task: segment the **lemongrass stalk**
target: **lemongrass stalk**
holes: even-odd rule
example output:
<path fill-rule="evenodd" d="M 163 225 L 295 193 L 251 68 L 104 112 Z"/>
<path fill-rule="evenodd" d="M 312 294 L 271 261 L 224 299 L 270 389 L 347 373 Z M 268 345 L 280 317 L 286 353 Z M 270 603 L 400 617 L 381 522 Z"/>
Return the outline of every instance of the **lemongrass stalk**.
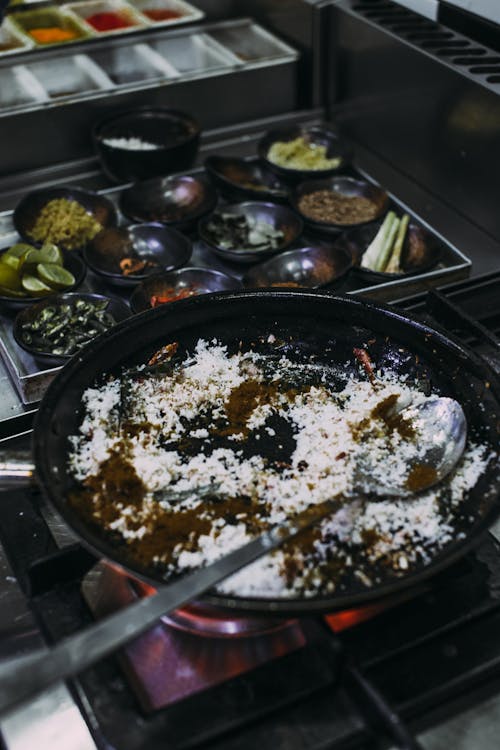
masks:
<path fill-rule="evenodd" d="M 395 213 L 393 211 L 389 211 L 384 220 L 377 233 L 365 252 L 362 257 L 361 266 L 373 270 L 378 257 L 384 245 L 389 229 L 396 217 Z"/>
<path fill-rule="evenodd" d="M 385 269 L 386 272 L 395 273 L 401 271 L 400 266 L 402 250 L 410 219 L 409 215 L 405 213 L 401 219 L 396 239 L 394 243 L 394 248 L 388 264 Z"/>
<path fill-rule="evenodd" d="M 389 260 L 394 244 L 395 238 L 396 238 L 400 222 L 399 219 L 395 218 L 391 225 L 385 241 L 380 253 L 375 264 L 375 271 L 379 272 L 384 271 Z"/>

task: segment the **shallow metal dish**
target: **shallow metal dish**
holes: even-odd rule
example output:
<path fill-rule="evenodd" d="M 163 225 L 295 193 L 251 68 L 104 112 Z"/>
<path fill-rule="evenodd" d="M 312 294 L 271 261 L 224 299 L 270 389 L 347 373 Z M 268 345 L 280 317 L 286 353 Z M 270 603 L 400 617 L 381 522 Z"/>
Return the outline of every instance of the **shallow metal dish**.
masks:
<path fill-rule="evenodd" d="M 310 246 L 290 250 L 280 254 L 250 269 L 245 275 L 243 280 L 245 287 L 302 287 L 317 288 L 339 280 L 352 268 L 352 258 L 349 252 L 340 247 L 317 245 Z"/>
<path fill-rule="evenodd" d="M 196 221 L 213 210 L 217 202 L 217 194 L 215 189 L 206 179 L 190 176 L 173 176 L 175 177 L 156 178 L 136 183 L 121 193 L 120 200 L 120 208 L 124 215 L 133 221 L 142 222 L 157 222 L 177 228 L 187 229 L 195 225 Z"/>
<path fill-rule="evenodd" d="M 205 268 L 190 267 L 151 276 L 139 284 L 133 292 L 130 299 L 130 305 L 133 312 L 138 313 L 151 309 L 151 297 L 181 293 L 185 290 L 191 290 L 190 296 L 196 296 L 214 292 L 239 289 L 241 285 L 239 280 L 221 272 Z"/>
<path fill-rule="evenodd" d="M 374 271 L 360 266 L 363 255 L 376 235 L 381 225 L 381 221 L 365 225 L 345 232 L 337 239 L 334 246 L 351 254 L 353 259 L 353 273 L 373 283 L 387 281 L 425 272 L 434 267 L 439 261 L 443 247 L 439 239 L 427 230 L 410 220 L 403 246 L 401 258 L 402 273 L 390 273 Z"/>
<path fill-rule="evenodd" d="M 190 240 L 179 232 L 158 223 L 146 223 L 116 228 L 108 228 L 99 233 L 86 247 L 83 254 L 86 263 L 93 271 L 109 283 L 118 286 L 133 286 L 151 275 L 177 268 L 187 263 L 191 255 L 192 247 Z M 120 267 L 120 261 L 126 258 L 132 258 L 152 261 L 156 264 L 139 273 L 124 275 Z"/>
<path fill-rule="evenodd" d="M 66 362 L 74 355 L 55 355 L 45 350 L 26 344 L 22 337 L 22 326 L 26 323 L 31 322 L 38 318 L 46 307 L 57 307 L 67 303 L 71 304 L 80 298 L 89 301 L 95 301 L 108 300 L 109 304 L 106 311 L 111 313 L 115 319 L 116 323 L 123 321 L 131 315 L 131 310 L 123 300 L 99 294 L 89 293 L 64 293 L 49 296 L 19 313 L 14 320 L 13 335 L 17 344 L 26 351 L 36 358 L 42 360 L 46 363 L 59 364 Z"/>
<path fill-rule="evenodd" d="M 269 169 L 289 182 L 296 182 L 310 178 L 322 178 L 336 173 L 343 168 L 350 162 L 352 155 L 351 150 L 346 143 L 327 127 L 317 126 L 307 127 L 297 126 L 291 128 L 271 131 L 264 136 L 258 144 L 258 155 Z M 325 169 L 292 169 L 280 166 L 269 160 L 268 155 L 269 150 L 274 143 L 291 141 L 301 136 L 313 144 L 326 146 L 326 152 L 327 158 L 339 158 L 338 166 Z"/>
<path fill-rule="evenodd" d="M 64 268 L 71 272 L 75 278 L 75 282 L 60 292 L 65 293 L 78 288 L 84 280 L 86 273 L 86 267 L 80 256 L 73 251 L 63 251 L 63 264 Z M 52 296 L 57 293 L 55 290 L 53 294 L 48 294 L 42 297 L 37 296 L 12 297 L 5 295 L 0 295 L 0 306 L 12 309 L 18 309 L 26 307 Z M 7 248 L 2 252 L 7 252 Z"/>
<path fill-rule="evenodd" d="M 239 158 L 212 156 L 205 159 L 205 168 L 210 177 L 221 192 L 228 197 L 239 198 L 252 198 L 262 200 L 287 200 L 288 188 L 282 180 L 265 166 L 264 162 L 258 159 L 247 160 Z"/>
<path fill-rule="evenodd" d="M 117 225 L 117 214 L 113 203 L 107 198 L 97 193 L 74 187 L 54 187 L 31 192 L 24 196 L 15 209 L 13 215 L 13 221 L 15 229 L 24 240 L 39 247 L 42 243 L 33 241 L 30 235 L 30 230 L 34 225 L 41 210 L 49 201 L 57 199 L 64 199 L 77 202 L 104 227 Z M 62 243 L 57 243 L 62 247 Z M 75 252 L 74 248 L 71 252 Z"/>
<path fill-rule="evenodd" d="M 269 224 L 275 229 L 283 232 L 284 238 L 277 249 L 254 249 L 247 247 L 224 248 L 214 243 L 207 229 L 211 217 L 207 216 L 199 222 L 198 228 L 200 239 L 215 253 L 226 260 L 238 263 L 250 263 L 257 262 L 271 255 L 281 252 L 289 247 L 301 234 L 303 227 L 303 223 L 301 219 L 296 213 L 286 206 L 277 204 L 261 202 L 247 202 L 221 207 L 221 213 L 245 216 L 250 221 L 257 221 Z"/>

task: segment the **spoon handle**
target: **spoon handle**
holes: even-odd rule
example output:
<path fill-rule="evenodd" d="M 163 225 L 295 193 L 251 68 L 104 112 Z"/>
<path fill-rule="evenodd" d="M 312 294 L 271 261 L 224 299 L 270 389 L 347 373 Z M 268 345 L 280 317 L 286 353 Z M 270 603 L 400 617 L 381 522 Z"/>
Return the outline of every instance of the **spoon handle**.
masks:
<path fill-rule="evenodd" d="M 315 508 L 307 509 L 294 518 L 273 527 L 253 540 L 209 565 L 183 577 L 178 581 L 160 588 L 155 595 L 141 599 L 116 613 L 67 638 L 52 648 L 39 649 L 24 657 L 6 660 L 0 663 L 0 714 L 10 710 L 57 682 L 72 677 L 139 635 L 153 625 L 159 618 L 202 594 L 216 584 L 265 554 L 278 547 L 301 531 L 316 523 L 345 505 L 346 498 L 338 497 Z"/>

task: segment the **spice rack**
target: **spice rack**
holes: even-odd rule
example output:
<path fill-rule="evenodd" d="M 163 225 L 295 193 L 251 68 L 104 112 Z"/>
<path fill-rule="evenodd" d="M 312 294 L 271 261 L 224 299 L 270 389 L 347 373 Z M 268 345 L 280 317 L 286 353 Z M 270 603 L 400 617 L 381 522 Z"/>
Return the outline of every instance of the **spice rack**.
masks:
<path fill-rule="evenodd" d="M 0 166 L 0 176 L 39 169 L 92 156 L 91 130 L 93 125 L 112 110 L 162 104 L 189 112 L 200 120 L 206 128 L 292 111 L 296 107 L 298 53 L 250 18 L 159 30 L 150 28 L 146 31 L 88 39 L 83 43 L 62 44 L 46 49 L 28 49 L 15 56 L 5 56 L 0 62 L 0 138 L 11 145 Z M 229 100 L 235 105 L 226 107 Z"/>
<path fill-rule="evenodd" d="M 201 20 L 205 16 L 204 12 L 184 0 L 78 0 L 60 5 L 51 5 L 36 3 L 27 3 L 12 8 L 0 28 L 0 56 L 14 54 L 33 47 L 42 48 L 49 46 L 86 40 L 110 34 L 120 34 L 134 32 L 145 28 L 172 27 Z"/>

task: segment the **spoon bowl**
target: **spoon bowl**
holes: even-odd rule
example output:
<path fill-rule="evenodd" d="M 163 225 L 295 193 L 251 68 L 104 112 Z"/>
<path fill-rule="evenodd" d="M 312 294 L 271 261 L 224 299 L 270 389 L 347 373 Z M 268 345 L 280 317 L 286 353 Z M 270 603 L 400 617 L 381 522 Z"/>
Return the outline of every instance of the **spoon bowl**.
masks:
<path fill-rule="evenodd" d="M 381 458 L 371 445 L 359 461 L 357 467 L 355 480 L 356 492 L 391 497 L 408 497 L 428 489 L 437 484 L 453 470 L 462 455 L 465 447 L 467 432 L 467 421 L 462 408 L 458 402 L 451 398 L 438 396 L 427 399 L 419 404 L 406 405 L 389 415 L 389 427 L 398 429 L 401 435 L 401 444 L 395 454 Z M 392 463 L 392 471 L 387 471 L 388 461 Z M 394 476 L 398 476 L 398 481 L 394 482 Z"/>

